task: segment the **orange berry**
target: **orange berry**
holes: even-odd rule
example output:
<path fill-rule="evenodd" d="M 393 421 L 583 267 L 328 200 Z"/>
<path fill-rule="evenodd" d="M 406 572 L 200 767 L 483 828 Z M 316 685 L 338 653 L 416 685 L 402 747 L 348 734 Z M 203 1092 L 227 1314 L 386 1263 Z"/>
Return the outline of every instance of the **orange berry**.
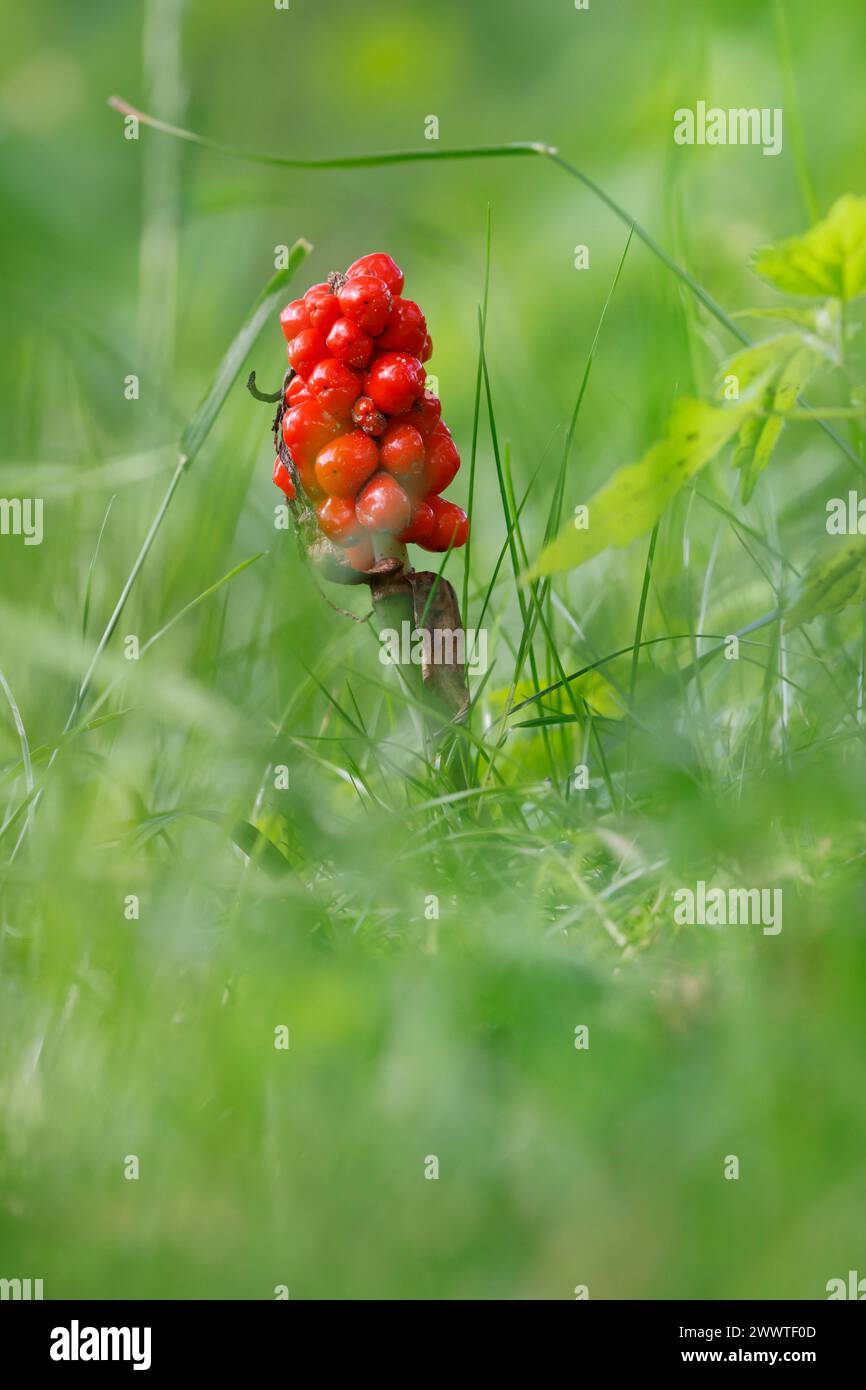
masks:
<path fill-rule="evenodd" d="M 316 478 L 321 489 L 328 495 L 347 499 L 354 498 L 358 491 L 378 467 L 378 449 L 374 441 L 359 429 L 341 435 L 325 446 L 318 455 L 315 465 Z"/>
<path fill-rule="evenodd" d="M 352 500 L 334 496 L 329 496 L 315 509 L 320 529 L 329 539 L 341 546 L 351 545 L 362 536 L 363 532 L 358 522 Z"/>

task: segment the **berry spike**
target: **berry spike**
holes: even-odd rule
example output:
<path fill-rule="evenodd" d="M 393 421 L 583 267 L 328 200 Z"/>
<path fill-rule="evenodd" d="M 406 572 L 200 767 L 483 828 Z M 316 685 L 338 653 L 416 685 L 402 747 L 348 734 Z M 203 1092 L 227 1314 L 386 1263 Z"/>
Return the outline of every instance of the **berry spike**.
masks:
<path fill-rule="evenodd" d="M 425 316 L 417 302 L 403 295 L 404 273 L 388 253 L 372 252 L 355 259 L 345 272 L 333 272 L 285 307 L 279 319 L 290 366 L 279 391 L 267 395 L 256 388 L 254 373 L 248 386 L 257 399 L 279 402 L 274 425 L 276 455 L 273 478 L 291 508 L 307 556 L 330 581 L 369 584 L 376 609 L 397 601 L 408 602 L 417 623 L 433 629 L 462 626 L 453 587 L 439 574 L 413 571 L 406 545 L 440 554 L 465 545 L 470 523 L 463 509 L 442 496 L 460 468 L 460 454 L 442 417 L 440 400 L 426 386 L 425 366 L 434 348 Z M 468 703 L 464 672 L 423 667 L 424 682 L 450 710 L 452 719 L 463 719 Z"/>
<path fill-rule="evenodd" d="M 334 272 L 286 306 L 279 318 L 292 369 L 276 424 L 295 466 L 292 477 L 283 469 L 275 480 L 278 486 L 294 480 L 320 533 L 331 542 L 366 534 L 380 563 L 398 561 L 405 573 L 412 572 L 404 545 L 415 544 L 432 551 L 463 546 L 469 530 L 465 513 L 441 496 L 453 481 L 460 466 L 460 454 L 443 420 L 439 399 L 426 389 L 424 362 L 433 350 L 425 316 L 417 302 L 403 295 L 404 273 L 389 254 L 377 251 L 357 258 L 344 273 Z M 350 507 L 358 509 L 353 523 Z"/>

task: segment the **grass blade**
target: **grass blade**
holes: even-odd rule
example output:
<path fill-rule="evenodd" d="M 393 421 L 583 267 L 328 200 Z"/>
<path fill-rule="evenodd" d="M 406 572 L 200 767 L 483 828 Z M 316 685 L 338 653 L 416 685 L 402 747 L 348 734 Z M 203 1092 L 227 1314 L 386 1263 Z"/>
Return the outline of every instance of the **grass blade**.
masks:
<path fill-rule="evenodd" d="M 180 446 L 182 461 L 188 467 L 197 455 L 222 407 L 230 389 L 255 341 L 279 304 L 296 271 L 312 250 L 311 243 L 299 238 L 290 249 L 287 266 L 275 273 L 259 296 L 247 321 L 233 341 L 223 359 L 210 389 L 183 434 Z"/>
<path fill-rule="evenodd" d="M 225 354 L 212 385 L 182 436 L 178 463 L 86 670 L 63 729 L 64 736 L 72 728 L 86 699 L 95 670 L 111 638 L 167 513 L 183 474 L 193 461 L 205 440 L 250 349 L 278 304 L 294 272 L 312 249 L 311 244 L 300 238 L 291 249 L 287 266 L 276 273 L 270 280 L 256 302 L 250 315 Z M 44 790 L 44 781 L 10 858 L 14 860 Z M 56 757 L 59 744 L 53 751 L 46 770 L 46 777 Z"/>
<path fill-rule="evenodd" d="M 125 116 L 135 117 L 138 122 L 159 132 L 223 155 L 262 165 L 295 169 L 327 169 L 360 168 L 425 161 L 432 159 L 463 159 L 543 155 L 552 153 L 551 147 L 535 142 L 511 142 L 500 145 L 467 147 L 457 150 L 414 149 L 355 156 L 347 156 L 319 159 L 300 159 L 248 151 L 226 145 L 164 121 L 137 109 L 120 96 L 111 96 L 106 103 L 114 110 Z"/>
<path fill-rule="evenodd" d="M 8 703 L 19 739 L 26 790 L 25 804 L 32 797 L 34 785 L 30 747 L 26 731 L 17 702 L 2 670 L 0 670 L 0 688 Z M 25 831 L 33 812 L 33 807 L 31 804 L 24 827 Z M 9 824 L 8 819 L 4 824 L 3 829 Z"/>
<path fill-rule="evenodd" d="M 468 159 L 525 156 L 544 156 L 575 178 L 604 203 L 624 224 L 632 229 L 657 259 L 690 290 L 714 318 L 745 346 L 752 346 L 752 341 L 701 284 L 669 255 L 645 228 L 592 179 L 560 156 L 556 148 L 541 142 L 511 142 L 490 146 L 478 146 L 437 150 L 408 150 L 316 160 L 300 160 L 241 151 L 208 139 L 139 111 L 122 98 L 114 96 L 107 101 L 110 107 L 126 116 L 134 116 L 142 123 L 158 131 L 228 156 L 266 165 L 310 170 L 373 167 L 431 160 L 464 160 Z M 866 466 L 851 446 L 824 419 L 816 419 L 820 428 L 845 454 L 860 472 L 866 473 Z M 801 407 L 809 408 L 806 400 L 800 400 Z"/>
<path fill-rule="evenodd" d="M 488 203 L 487 220 L 484 284 L 481 313 L 481 340 L 476 375 L 467 511 L 470 521 L 470 527 L 464 554 L 463 592 L 461 610 L 464 622 L 468 622 L 468 597 L 470 566 L 470 553 L 472 541 L 472 519 L 475 484 L 478 432 L 479 427 L 482 375 L 482 362 L 488 309 L 492 235 L 492 210 Z"/>

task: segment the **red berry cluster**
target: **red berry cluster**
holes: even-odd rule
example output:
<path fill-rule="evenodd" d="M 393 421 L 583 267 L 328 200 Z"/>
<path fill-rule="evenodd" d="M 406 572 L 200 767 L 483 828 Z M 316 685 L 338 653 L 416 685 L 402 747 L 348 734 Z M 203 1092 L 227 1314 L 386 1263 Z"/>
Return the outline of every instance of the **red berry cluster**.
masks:
<path fill-rule="evenodd" d="M 286 388 L 280 431 L 302 489 L 314 508 L 321 533 L 344 550 L 352 567 L 365 571 L 375 563 L 374 536 L 384 536 L 438 553 L 465 544 L 470 526 L 464 510 L 440 497 L 458 471 L 461 457 L 441 416 L 440 400 L 425 388 L 425 368 L 433 348 L 423 313 L 415 302 L 402 297 L 404 275 L 389 254 L 373 253 L 354 262 L 344 275 L 334 275 L 285 307 L 280 318 L 293 375 Z M 291 499 L 296 491 L 290 471 L 278 455 L 273 480 Z"/>

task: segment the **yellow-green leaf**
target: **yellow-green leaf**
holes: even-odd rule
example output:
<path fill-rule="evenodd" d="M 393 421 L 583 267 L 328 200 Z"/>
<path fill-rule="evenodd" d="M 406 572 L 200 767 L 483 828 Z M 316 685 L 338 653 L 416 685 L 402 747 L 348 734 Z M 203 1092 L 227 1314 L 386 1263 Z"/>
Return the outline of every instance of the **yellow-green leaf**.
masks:
<path fill-rule="evenodd" d="M 851 300 L 866 290 L 866 198 L 846 194 L 834 204 L 826 219 L 817 223 L 801 236 L 785 239 L 756 251 L 752 266 L 760 276 L 784 292 L 795 294 Z"/>
<path fill-rule="evenodd" d="M 736 378 L 740 394 L 752 386 L 759 377 L 766 376 L 769 385 L 783 365 L 787 362 L 803 343 L 803 336 L 798 332 L 786 332 L 764 340 L 748 348 L 739 351 L 725 362 L 721 370 L 721 376 L 723 383 L 732 377 Z"/>
<path fill-rule="evenodd" d="M 823 360 L 822 353 L 796 339 L 801 345 L 795 348 L 777 374 L 774 383 L 765 390 L 762 405 L 763 410 L 776 413 L 750 416 L 741 427 L 733 460 L 733 467 L 740 470 L 740 489 L 743 502 L 748 502 L 754 490 L 760 475 L 767 466 L 784 426 L 784 414 L 795 406 L 808 381 Z"/>
<path fill-rule="evenodd" d="M 811 564 L 794 595 L 785 617 L 785 629 L 791 629 L 814 619 L 863 602 L 866 597 L 866 538 L 860 535 L 838 540 L 834 546 L 824 549 Z"/>
<path fill-rule="evenodd" d="M 588 527 L 577 530 L 573 520 L 542 552 L 529 577 L 575 568 L 611 546 L 621 547 L 649 530 L 677 491 L 721 450 L 738 429 L 746 415 L 755 410 L 758 388 L 733 404 L 720 406 L 685 397 L 678 401 L 671 416 L 666 437 L 654 445 L 638 462 L 622 467 L 590 498 Z"/>

